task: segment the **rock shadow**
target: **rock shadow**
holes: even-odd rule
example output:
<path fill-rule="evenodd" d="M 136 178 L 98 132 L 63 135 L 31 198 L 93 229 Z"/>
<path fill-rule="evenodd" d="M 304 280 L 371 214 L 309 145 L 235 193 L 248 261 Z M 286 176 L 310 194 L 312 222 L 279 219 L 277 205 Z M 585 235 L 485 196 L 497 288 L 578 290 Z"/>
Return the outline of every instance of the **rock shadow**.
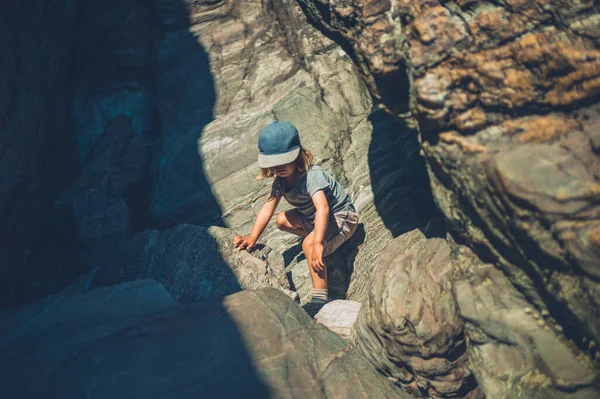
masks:
<path fill-rule="evenodd" d="M 395 237 L 419 227 L 427 237 L 446 237 L 446 226 L 442 215 L 435 205 L 431 191 L 430 182 L 424 160 L 419 153 L 420 147 L 417 132 L 409 127 L 403 122 L 381 110 L 377 110 L 370 115 L 369 119 L 373 127 L 372 136 L 368 152 L 368 162 L 375 207 L 385 226 Z"/>
<path fill-rule="evenodd" d="M 192 18 L 185 2 L 155 1 L 155 10 L 163 21 L 162 37 L 157 46 L 157 72 L 156 105 L 160 121 L 159 157 L 154 158 L 152 170 L 156 173 L 152 190 L 152 202 L 149 208 L 147 227 L 162 229 L 183 223 L 205 226 L 225 226 L 221 220 L 222 210 L 212 192 L 210 183 L 204 173 L 203 161 L 198 149 L 198 142 L 204 129 L 214 118 L 214 108 L 216 101 L 216 93 L 208 56 L 196 37 L 190 30 L 190 22 Z"/>
<path fill-rule="evenodd" d="M 7 371 L 0 376 L 0 388 L 6 397 L 28 399 L 42 396 L 67 399 L 86 397 L 95 398 L 229 398 L 244 397 L 265 398 L 270 397 L 268 388 L 257 372 L 252 358 L 236 324 L 220 301 L 205 301 L 187 306 L 177 304 L 159 283 L 148 280 L 131 282 L 72 295 L 60 295 L 0 313 L 0 321 L 9 328 L 0 332 L 0 347 L 5 355 L 0 360 L 0 368 Z"/>
<path fill-rule="evenodd" d="M 110 0 L 101 4 L 86 0 L 73 5 L 74 24 L 68 26 L 74 38 L 69 62 L 68 101 L 69 111 L 65 117 L 70 136 L 67 143 L 60 146 L 63 170 L 49 174 L 53 179 L 45 184 L 62 187 L 53 198 L 46 198 L 48 211 L 39 219 L 29 263 L 32 270 L 20 285 L 20 295 L 1 301 L 7 304 L 24 303 L 31 299 L 60 291 L 78 277 L 100 267 L 118 267 L 119 253 L 127 250 L 127 243 L 134 235 L 147 229 L 164 230 L 182 223 L 204 226 L 223 225 L 220 206 L 214 197 L 204 170 L 197 143 L 205 126 L 212 121 L 216 95 L 207 54 L 190 30 L 190 13 L 185 2 L 159 0 L 149 3 L 132 0 Z"/>
<path fill-rule="evenodd" d="M 332 300 L 339 299 L 346 299 L 348 289 L 354 269 L 355 260 L 358 254 L 360 246 L 365 242 L 366 236 L 366 232 L 363 224 L 359 223 L 353 235 L 345 242 L 331 255 L 328 258 L 332 260 L 332 267 L 328 269 L 328 277 L 329 295 Z"/>
<path fill-rule="evenodd" d="M 43 394 L 61 398 L 98 397 L 241 397 L 269 397 L 269 390 L 259 374 L 236 324 L 222 308 L 219 298 L 240 289 L 235 275 L 226 265 L 213 238 L 184 227 L 172 232 L 185 224 L 219 225 L 221 212 L 203 170 L 196 144 L 203 129 L 213 118 L 215 92 L 207 54 L 191 32 L 188 5 L 183 0 L 169 1 L 109 0 L 102 3 L 86 0 L 72 5 L 77 24 L 63 27 L 75 38 L 70 62 L 71 118 L 74 146 L 71 155 L 81 165 L 60 197 L 47 200 L 54 204 L 34 248 L 40 271 L 23 285 L 37 286 L 18 300 L 34 307 L 4 308 L 2 315 L 7 317 L 9 341 L 16 342 L 1 368 L 11 371 L 3 384 L 9 397 L 36 398 Z M 86 291 L 97 284 L 93 277 L 107 273 L 116 278 L 110 284 L 127 283 L 138 278 L 135 274 L 125 275 L 124 266 L 140 269 L 140 274 L 158 280 L 174 298 L 180 297 L 183 302 L 199 302 L 197 313 L 184 312 L 160 319 L 160 301 L 151 293 L 120 297 L 124 289 L 114 285 Z M 211 266 L 220 270 L 204 278 L 194 268 L 198 259 L 215 259 Z M 58 297 L 84 292 L 80 300 L 61 302 L 55 297 L 32 299 L 61 291 Z M 220 348 L 233 348 L 233 356 L 221 356 Z M 195 276 L 194 285 L 187 284 L 189 275 Z M 201 317 L 218 314 L 218 320 Z M 56 249 L 68 250 L 67 256 Z"/>

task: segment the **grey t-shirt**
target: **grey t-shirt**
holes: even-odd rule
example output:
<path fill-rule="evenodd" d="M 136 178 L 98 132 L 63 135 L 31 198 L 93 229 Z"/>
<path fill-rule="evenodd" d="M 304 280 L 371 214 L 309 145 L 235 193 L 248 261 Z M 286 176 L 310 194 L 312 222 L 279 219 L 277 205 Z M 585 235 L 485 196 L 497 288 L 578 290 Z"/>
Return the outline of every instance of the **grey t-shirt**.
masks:
<path fill-rule="evenodd" d="M 276 197 L 283 197 L 303 215 L 311 220 L 313 220 L 316 213 L 316 209 L 312 200 L 312 196 L 319 190 L 323 190 L 329 205 L 330 213 L 333 214 L 343 210 L 354 210 L 354 206 L 348 194 L 341 184 L 319 166 L 314 165 L 309 168 L 306 174 L 298 178 L 295 184 L 291 187 L 286 187 L 285 179 L 280 177 L 276 177 L 272 185 L 271 196 Z"/>

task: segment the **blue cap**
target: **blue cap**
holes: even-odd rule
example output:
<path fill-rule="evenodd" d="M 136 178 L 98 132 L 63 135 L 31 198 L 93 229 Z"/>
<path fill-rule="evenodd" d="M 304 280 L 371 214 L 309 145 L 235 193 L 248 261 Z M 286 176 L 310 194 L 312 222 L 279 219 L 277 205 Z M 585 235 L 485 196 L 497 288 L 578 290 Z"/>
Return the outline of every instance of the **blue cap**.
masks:
<path fill-rule="evenodd" d="M 276 121 L 271 123 L 267 126 L 259 133 L 258 142 L 259 151 L 258 162 L 259 167 L 263 168 L 267 168 L 285 164 L 292 162 L 297 158 L 301 147 L 299 134 L 295 126 L 288 122 L 282 122 Z"/>

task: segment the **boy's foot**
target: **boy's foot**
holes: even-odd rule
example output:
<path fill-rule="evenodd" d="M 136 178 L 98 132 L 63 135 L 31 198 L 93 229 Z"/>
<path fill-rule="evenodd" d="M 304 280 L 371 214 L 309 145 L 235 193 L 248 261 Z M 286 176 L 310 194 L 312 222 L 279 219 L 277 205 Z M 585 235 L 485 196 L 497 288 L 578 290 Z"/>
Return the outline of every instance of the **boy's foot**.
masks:
<path fill-rule="evenodd" d="M 312 298 L 309 302 L 304 305 L 303 304 L 303 308 L 309 315 L 310 316 L 314 318 L 314 317 L 324 305 L 328 303 L 329 301 L 324 299 L 318 298 Z"/>

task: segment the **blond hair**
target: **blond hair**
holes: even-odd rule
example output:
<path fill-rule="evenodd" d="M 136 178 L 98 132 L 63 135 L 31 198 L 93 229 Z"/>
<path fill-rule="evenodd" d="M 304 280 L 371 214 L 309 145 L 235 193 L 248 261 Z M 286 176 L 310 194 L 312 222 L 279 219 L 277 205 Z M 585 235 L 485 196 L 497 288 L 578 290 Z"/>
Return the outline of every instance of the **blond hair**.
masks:
<path fill-rule="evenodd" d="M 313 157 L 312 153 L 308 150 L 301 148 L 297 158 L 294 162 L 296 167 L 296 171 L 302 175 L 306 174 L 313 161 Z M 255 178 L 258 180 L 274 177 L 274 175 L 271 170 L 271 168 L 261 168 L 259 175 Z"/>

